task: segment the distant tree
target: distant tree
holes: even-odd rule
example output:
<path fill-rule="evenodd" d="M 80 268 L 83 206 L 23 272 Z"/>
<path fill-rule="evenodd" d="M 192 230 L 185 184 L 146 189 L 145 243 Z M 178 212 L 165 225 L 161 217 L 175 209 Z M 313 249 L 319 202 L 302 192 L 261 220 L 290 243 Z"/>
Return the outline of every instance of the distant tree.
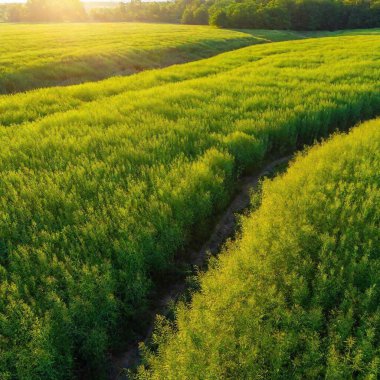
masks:
<path fill-rule="evenodd" d="M 26 6 L 27 18 L 31 21 L 78 21 L 83 20 L 86 16 L 84 8 L 80 0 L 27 0 Z"/>
<path fill-rule="evenodd" d="M 319 29 L 326 30 L 335 30 L 339 29 L 344 28 L 344 14 L 343 3 L 327 0 L 323 0 L 320 4 L 321 10 L 320 8 L 319 14 L 320 18 L 319 23 Z"/>
<path fill-rule="evenodd" d="M 376 0 L 372 2 L 371 3 L 370 7 L 371 15 L 371 27 L 380 27 L 380 0 Z"/>
<path fill-rule="evenodd" d="M 121 20 L 125 20 L 127 18 L 128 12 L 127 6 L 126 3 L 122 2 L 119 5 L 119 10 L 121 18 Z"/>
<path fill-rule="evenodd" d="M 6 21 L 11 22 L 20 22 L 25 20 L 26 16 L 25 8 L 23 5 L 17 4 L 10 4 L 6 9 Z"/>
<path fill-rule="evenodd" d="M 320 17 L 319 13 L 320 9 L 316 0 L 301 0 L 294 3 L 292 15 L 292 20 L 291 20 L 293 28 L 297 30 L 318 30 L 320 25 L 319 26 Z"/>
<path fill-rule="evenodd" d="M 229 21 L 226 13 L 223 9 L 219 9 L 217 8 L 211 12 L 209 20 L 210 24 L 218 27 L 228 27 L 229 23 Z"/>
<path fill-rule="evenodd" d="M 91 10 L 90 17 L 96 21 L 135 21 L 181 23 L 186 24 L 208 24 L 220 27 L 311 30 L 332 30 L 350 28 L 365 28 L 380 26 L 380 0 L 173 0 L 160 2 L 154 1 L 131 0 L 129 3 L 123 2 L 117 7 L 109 8 L 101 7 Z M 32 20 L 49 21 L 65 21 L 81 19 L 83 13 L 79 0 L 68 0 L 61 2 L 57 0 L 28 0 L 28 7 Z"/>
<path fill-rule="evenodd" d="M 208 24 L 209 18 L 207 7 L 203 4 L 200 6 L 195 10 L 193 15 L 194 19 L 194 23 L 197 24 L 205 25 Z"/>
<path fill-rule="evenodd" d="M 277 2 L 270 2 L 267 6 L 262 8 L 260 13 L 259 18 L 261 17 L 264 24 L 260 27 L 268 29 L 280 29 L 285 30 L 291 28 L 290 16 L 285 4 Z"/>
<path fill-rule="evenodd" d="M 257 5 L 250 1 L 251 2 L 244 2 L 240 3 L 240 2 L 230 4 L 227 9 L 226 17 L 229 21 L 223 20 L 223 15 L 219 16 L 221 18 L 218 22 L 222 22 L 227 26 L 245 28 L 255 28 L 255 16 L 257 9 Z"/>
<path fill-rule="evenodd" d="M 181 23 L 184 24 L 194 24 L 194 15 L 192 9 L 191 9 L 188 7 L 186 7 L 184 11 L 181 19 Z"/>

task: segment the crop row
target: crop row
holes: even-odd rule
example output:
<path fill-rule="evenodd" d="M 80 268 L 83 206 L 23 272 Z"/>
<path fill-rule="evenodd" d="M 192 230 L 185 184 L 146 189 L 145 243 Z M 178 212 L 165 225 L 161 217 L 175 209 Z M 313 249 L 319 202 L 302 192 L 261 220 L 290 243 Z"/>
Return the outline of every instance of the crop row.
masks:
<path fill-rule="evenodd" d="M 264 183 L 261 206 L 243 221 L 241 238 L 227 247 L 210 271 L 200 278 L 201 291 L 195 294 L 190 305 L 177 307 L 175 324 L 160 318 L 154 340 L 158 347 L 157 355 L 146 355 L 150 368 L 140 370 L 140 379 L 314 379 L 377 379 L 380 372 L 380 312 L 379 308 L 380 290 L 380 212 L 380 121 L 376 120 L 356 128 L 348 135 L 339 135 L 299 156 L 285 175 Z"/>
<path fill-rule="evenodd" d="M 81 24 L 0 24 L 0 94 L 12 93 L 37 88 L 56 85 L 64 85 L 102 79 L 115 75 L 128 75 L 147 69 L 157 68 L 190 61 L 211 56 L 221 52 L 259 43 L 268 42 L 274 39 L 288 39 L 299 38 L 297 33 L 285 32 L 257 31 L 253 34 L 229 30 L 224 30 L 202 26 L 129 23 L 108 23 L 104 24 L 85 23 Z"/>
<path fill-rule="evenodd" d="M 208 230 L 207 220 L 228 203 L 235 179 L 244 170 L 257 166 L 270 155 L 289 151 L 327 135 L 336 128 L 347 128 L 359 120 L 379 113 L 380 39 L 377 35 L 306 40 L 245 48 L 205 61 L 164 70 L 163 77 L 182 75 L 182 81 L 168 80 L 139 90 L 137 83 L 149 82 L 160 73 L 144 73 L 129 79 L 134 89 L 68 108 L 66 112 L 47 112 L 46 117 L 35 117 L 33 122 L 0 127 L 0 281 L 0 376 L 6 379 L 64 379 L 74 375 L 76 366 L 83 362 L 93 371 L 92 378 L 101 377 L 107 352 L 118 340 L 130 338 L 144 319 L 148 295 L 170 266 L 175 255 L 189 241 Z M 188 80 L 184 79 L 186 72 L 190 73 Z M 29 116 L 30 108 L 24 111 Z"/>

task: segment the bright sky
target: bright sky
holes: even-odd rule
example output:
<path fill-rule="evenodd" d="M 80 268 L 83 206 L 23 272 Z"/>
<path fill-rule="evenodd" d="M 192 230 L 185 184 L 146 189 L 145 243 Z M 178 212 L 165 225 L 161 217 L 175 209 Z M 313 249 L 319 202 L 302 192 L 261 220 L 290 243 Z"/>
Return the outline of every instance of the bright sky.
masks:
<path fill-rule="evenodd" d="M 24 3 L 27 1 L 25 0 L 0 0 L 0 3 Z M 120 0 L 83 0 L 81 1 L 88 2 L 120 2 Z"/>

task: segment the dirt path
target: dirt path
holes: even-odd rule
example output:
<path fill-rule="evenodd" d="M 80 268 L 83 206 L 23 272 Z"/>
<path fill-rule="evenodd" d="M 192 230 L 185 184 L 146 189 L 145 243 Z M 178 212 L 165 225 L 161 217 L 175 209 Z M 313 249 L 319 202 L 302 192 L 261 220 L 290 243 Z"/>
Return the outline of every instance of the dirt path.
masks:
<path fill-rule="evenodd" d="M 261 178 L 272 174 L 276 167 L 289 162 L 292 156 L 286 156 L 271 162 L 263 168 L 261 172 L 245 176 L 240 179 L 236 195 L 229 206 L 221 216 L 216 224 L 212 233 L 209 238 L 199 250 L 189 250 L 187 263 L 193 267 L 202 268 L 210 254 L 213 255 L 217 254 L 227 239 L 233 236 L 236 229 L 236 214 L 240 213 L 250 205 L 250 196 L 252 189 L 256 188 Z M 165 315 L 171 303 L 177 301 L 186 289 L 186 283 L 185 278 L 173 283 L 168 287 L 162 291 L 150 313 L 151 322 L 144 336 L 143 335 L 139 341 L 147 342 L 151 337 L 154 327 L 155 316 L 158 314 Z M 128 379 L 127 373 L 126 369 L 135 367 L 140 361 L 138 346 L 138 342 L 134 342 L 127 351 L 116 357 L 111 357 L 112 367 L 109 374 L 109 380 L 117 380 Z"/>

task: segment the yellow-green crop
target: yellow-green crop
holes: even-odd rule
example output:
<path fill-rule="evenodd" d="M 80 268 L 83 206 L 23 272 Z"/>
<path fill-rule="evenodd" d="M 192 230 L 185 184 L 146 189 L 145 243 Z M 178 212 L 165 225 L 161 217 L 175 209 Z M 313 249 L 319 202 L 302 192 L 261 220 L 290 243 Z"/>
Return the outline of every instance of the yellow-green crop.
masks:
<path fill-rule="evenodd" d="M 125 23 L 91 23 L 89 24 L 0 24 L 0 93 L 9 93 L 53 85 L 63 85 L 101 79 L 114 75 L 125 75 L 141 71 L 145 69 L 161 67 L 208 57 L 217 53 L 272 40 L 300 38 L 297 33 L 287 32 L 258 31 L 257 34 L 218 29 L 206 26 L 194 26 L 159 24 Z"/>
<path fill-rule="evenodd" d="M 380 112 L 380 36 L 339 37 L 276 43 L 245 48 L 202 61 L 98 83 L 60 89 L 47 89 L 1 98 L 0 157 L 0 377 L 7 379 L 64 379 L 74 376 L 78 363 L 86 363 L 93 377 L 101 375 L 107 353 L 118 337 L 127 340 L 141 325 L 150 292 L 183 246 L 206 228 L 208 219 L 227 203 L 237 176 L 249 167 L 258 167 L 264 158 L 300 147 L 338 128 L 347 128 L 361 119 L 371 117 Z"/>
<path fill-rule="evenodd" d="M 377 379 L 380 374 L 380 175 L 380 119 L 354 129 L 349 135 L 340 135 L 298 157 L 286 174 L 264 184 L 261 206 L 244 220 L 241 237 L 227 248 L 218 261 L 200 280 L 201 291 L 194 295 L 191 305 L 178 307 L 175 328 L 160 318 L 161 330 L 156 333 L 155 342 L 159 344 L 157 354 L 149 357 L 150 370 L 140 370 L 140 379 L 194 380 L 199 379 Z"/>

